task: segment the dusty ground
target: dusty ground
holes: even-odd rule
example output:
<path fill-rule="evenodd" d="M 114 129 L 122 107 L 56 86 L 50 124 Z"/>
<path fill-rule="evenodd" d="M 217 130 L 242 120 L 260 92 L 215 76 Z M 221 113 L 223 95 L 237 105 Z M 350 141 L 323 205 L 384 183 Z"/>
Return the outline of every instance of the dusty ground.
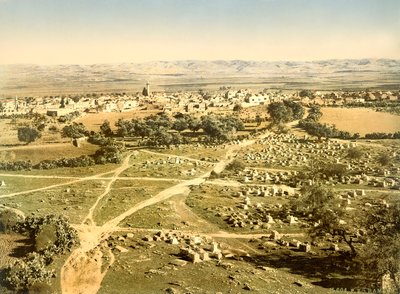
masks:
<path fill-rule="evenodd" d="M 321 123 L 334 124 L 338 129 L 354 133 L 358 133 L 363 136 L 367 133 L 379 132 L 392 133 L 400 131 L 400 116 L 382 112 L 377 112 L 371 109 L 363 108 L 321 108 L 323 115 L 320 121 Z"/>

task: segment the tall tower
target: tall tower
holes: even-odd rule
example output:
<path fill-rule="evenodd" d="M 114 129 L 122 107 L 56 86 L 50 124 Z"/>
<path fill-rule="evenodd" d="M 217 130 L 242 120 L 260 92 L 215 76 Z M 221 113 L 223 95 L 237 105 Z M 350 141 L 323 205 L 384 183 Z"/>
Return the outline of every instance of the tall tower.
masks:
<path fill-rule="evenodd" d="M 150 97 L 150 84 L 148 80 L 146 84 L 147 93 Z"/>

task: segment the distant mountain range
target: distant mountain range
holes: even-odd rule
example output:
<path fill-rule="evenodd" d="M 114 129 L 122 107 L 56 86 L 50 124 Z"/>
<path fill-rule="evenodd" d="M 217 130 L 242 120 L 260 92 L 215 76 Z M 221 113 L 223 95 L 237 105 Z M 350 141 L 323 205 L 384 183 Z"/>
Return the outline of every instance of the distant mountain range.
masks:
<path fill-rule="evenodd" d="M 32 65 L 28 64 L 14 65 L 0 65 L 0 95 L 24 95 L 44 93 L 69 93 L 111 91 L 139 91 L 148 80 L 154 90 L 168 90 L 210 88 L 217 88 L 222 85 L 236 87 L 256 87 L 294 89 L 303 88 L 326 89 L 359 88 L 371 87 L 378 88 L 400 88 L 400 60 L 386 59 L 350 59 L 348 60 L 328 60 L 301 62 L 289 61 L 279 61 L 273 62 L 263 61 L 223 60 L 207 61 L 193 60 L 171 61 L 159 61 L 140 63 L 103 64 L 83 65 Z"/>

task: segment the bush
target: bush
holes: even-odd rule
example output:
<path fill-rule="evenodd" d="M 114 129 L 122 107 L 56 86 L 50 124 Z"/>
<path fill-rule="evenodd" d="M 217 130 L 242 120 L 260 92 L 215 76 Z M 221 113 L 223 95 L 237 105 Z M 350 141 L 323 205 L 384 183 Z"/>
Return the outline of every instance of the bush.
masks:
<path fill-rule="evenodd" d="M 386 153 L 380 153 L 382 154 L 378 155 L 377 159 L 376 159 L 379 164 L 383 166 L 385 166 L 389 164 L 392 160 L 392 157 Z"/>
<path fill-rule="evenodd" d="M 347 157 L 351 159 L 359 159 L 363 157 L 364 153 L 362 149 L 358 148 L 350 148 L 347 152 Z"/>
<path fill-rule="evenodd" d="M 48 215 L 43 217 L 27 217 L 24 222 L 17 224 L 16 230 L 23 233 L 27 233 L 35 243 L 36 248 L 41 249 L 37 251 L 43 253 L 47 252 L 51 258 L 51 254 L 61 254 L 71 249 L 74 245 L 78 243 L 77 231 L 71 227 L 67 219 L 63 216 Z"/>
<path fill-rule="evenodd" d="M 25 142 L 28 144 L 35 141 L 37 139 L 41 137 L 41 134 L 39 130 L 35 128 L 27 127 L 21 127 L 23 128 L 18 128 L 18 140 L 24 142 Z"/>
<path fill-rule="evenodd" d="M 95 152 L 94 156 L 94 160 L 96 164 L 115 163 L 120 163 L 122 160 L 122 155 L 120 149 L 116 146 L 110 145 L 112 146 L 103 146 Z"/>
<path fill-rule="evenodd" d="M 7 208 L 4 207 L 0 208 L 0 232 L 7 232 L 11 231 L 16 224 L 22 221 L 24 221 L 24 215 L 21 214 L 14 210 Z"/>
<path fill-rule="evenodd" d="M 65 158 L 53 160 L 46 160 L 42 161 L 34 166 L 35 169 L 51 169 L 63 167 L 85 167 L 94 165 L 95 163 L 94 159 L 89 156 L 85 155 L 82 155 L 82 156 L 74 158 Z"/>
<path fill-rule="evenodd" d="M 234 160 L 226 166 L 226 170 L 231 171 L 232 171 L 236 172 L 241 171 L 246 167 L 244 163 L 240 160 L 236 159 Z"/>
<path fill-rule="evenodd" d="M 27 170 L 31 170 L 33 166 L 31 161 L 29 159 L 28 161 L 24 161 L 6 162 L 0 162 L 0 170 L 13 171 Z"/>
<path fill-rule="evenodd" d="M 6 280 L 12 287 L 18 290 L 27 290 L 33 286 L 38 283 L 48 283 L 50 279 L 54 276 L 54 271 L 46 270 L 46 263 L 44 258 L 40 255 L 36 253 L 31 253 L 29 256 L 23 259 L 16 260 L 14 264 L 8 268 Z"/>

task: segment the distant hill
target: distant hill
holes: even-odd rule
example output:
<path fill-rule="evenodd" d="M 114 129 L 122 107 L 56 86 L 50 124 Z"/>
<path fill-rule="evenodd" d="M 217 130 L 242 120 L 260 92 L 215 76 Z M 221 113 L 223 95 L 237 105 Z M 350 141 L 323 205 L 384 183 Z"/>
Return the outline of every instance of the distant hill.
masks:
<path fill-rule="evenodd" d="M 400 89 L 400 60 L 384 59 L 361 59 L 359 60 L 327 60 L 303 62 L 285 61 L 270 62 L 264 61 L 223 60 L 207 61 L 192 60 L 172 61 L 159 61 L 139 63 L 104 64 L 82 65 L 0 65 L 0 95 L 26 95 L 44 93 L 69 93 L 111 91 L 140 91 L 146 81 L 150 81 L 153 89 L 162 90 L 217 88 L 223 85 L 237 87 L 254 87 L 296 89 L 302 88 L 323 89 L 364 88 L 368 87 L 375 88 Z"/>

